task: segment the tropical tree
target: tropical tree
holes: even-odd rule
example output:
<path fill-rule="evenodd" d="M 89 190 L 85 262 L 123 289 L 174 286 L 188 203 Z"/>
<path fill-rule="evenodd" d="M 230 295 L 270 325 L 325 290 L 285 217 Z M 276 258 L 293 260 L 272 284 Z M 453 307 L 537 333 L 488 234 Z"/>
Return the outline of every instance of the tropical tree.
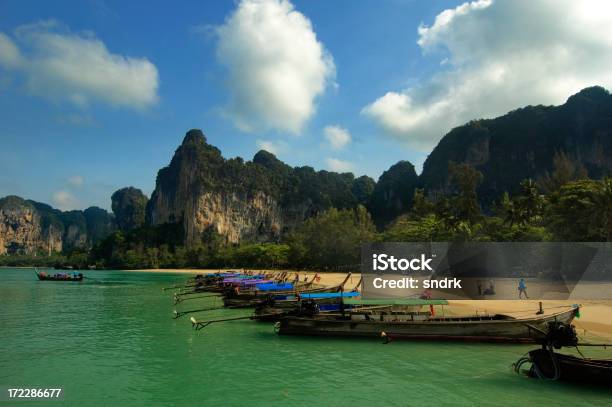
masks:
<path fill-rule="evenodd" d="M 570 156 L 563 152 L 555 152 L 553 159 L 553 169 L 552 173 L 547 173 L 540 179 L 538 183 L 541 189 L 546 193 L 550 194 L 556 192 L 564 185 L 572 181 L 584 179 L 588 178 L 587 172 L 583 165 L 578 160 L 570 158 Z"/>
<path fill-rule="evenodd" d="M 340 266 L 355 265 L 359 263 L 360 248 L 362 243 L 371 242 L 376 238 L 376 230 L 369 214 L 363 206 L 359 206 L 355 209 L 338 210 L 333 208 L 305 221 L 287 240 L 290 247 L 291 261 L 295 264 L 303 267 L 326 268 L 332 268 Z"/>
<path fill-rule="evenodd" d="M 458 164 L 451 162 L 449 164 L 449 179 L 451 186 L 455 191 L 455 195 L 450 199 L 458 220 L 470 223 L 476 222 L 480 216 L 480 207 L 476 190 L 483 178 L 483 174 L 467 163 Z"/>
<path fill-rule="evenodd" d="M 562 241 L 594 241 L 609 240 L 612 236 L 610 232 L 610 218 L 612 218 L 611 198 L 610 193 L 610 180 L 598 181 L 590 179 L 570 182 L 564 185 L 556 192 L 551 195 L 548 211 L 548 225 L 558 239 Z"/>

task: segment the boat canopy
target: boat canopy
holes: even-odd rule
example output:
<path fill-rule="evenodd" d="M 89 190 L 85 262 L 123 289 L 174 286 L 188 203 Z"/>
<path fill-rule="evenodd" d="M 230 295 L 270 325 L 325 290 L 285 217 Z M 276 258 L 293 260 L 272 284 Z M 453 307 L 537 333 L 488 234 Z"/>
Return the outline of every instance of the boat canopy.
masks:
<path fill-rule="evenodd" d="M 448 305 L 448 301 L 443 299 L 387 299 L 354 299 L 350 298 L 344 301 L 345 304 L 356 305 Z"/>

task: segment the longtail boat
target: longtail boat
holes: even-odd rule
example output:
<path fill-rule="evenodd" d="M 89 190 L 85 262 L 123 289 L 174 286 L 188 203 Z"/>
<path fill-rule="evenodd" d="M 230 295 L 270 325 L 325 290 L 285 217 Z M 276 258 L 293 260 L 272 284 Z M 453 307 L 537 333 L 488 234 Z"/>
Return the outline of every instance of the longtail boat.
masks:
<path fill-rule="evenodd" d="M 346 298 L 358 297 L 362 294 L 356 290 L 349 292 L 321 293 L 309 293 L 287 297 L 279 299 L 272 297 L 255 307 L 254 315 L 259 321 L 270 322 L 275 322 L 286 316 L 303 314 L 304 308 L 309 309 L 313 307 L 319 312 L 336 312 L 341 311 L 342 301 Z"/>
<path fill-rule="evenodd" d="M 62 273 L 48 274 L 44 271 L 40 272 L 35 271 L 37 278 L 41 281 L 62 281 L 67 282 L 69 281 L 74 282 L 78 282 L 82 281 L 84 277 L 82 273 L 72 275 L 67 273 Z"/>
<path fill-rule="evenodd" d="M 270 296 L 270 291 L 264 290 L 258 290 L 256 286 L 250 290 L 246 291 L 239 290 L 227 291 L 223 300 L 226 307 L 235 308 L 244 308 L 253 307 L 261 304 L 265 301 L 269 300 Z M 274 296 L 279 299 L 292 296 L 313 293 L 333 293 L 342 291 L 351 274 L 350 272 L 343 282 L 334 286 L 324 286 L 316 284 L 312 281 L 307 283 L 298 283 L 291 290 L 281 291 L 274 291 Z"/>
<path fill-rule="evenodd" d="M 546 349 L 537 349 L 529 352 L 529 358 L 532 365 L 530 372 L 527 374 L 531 377 L 552 380 L 560 380 L 578 382 L 588 384 L 596 384 L 609 386 L 612 381 L 612 359 L 595 359 L 585 358 L 553 352 Z"/>
<path fill-rule="evenodd" d="M 267 276 L 259 275 L 255 276 L 248 275 L 244 276 L 233 276 L 229 277 L 221 276 L 201 280 L 194 284 L 185 286 L 177 293 L 174 295 L 185 295 L 204 292 L 215 292 L 222 293 L 231 287 L 253 285 L 260 283 L 272 282 L 276 280 L 270 280 Z"/>
<path fill-rule="evenodd" d="M 282 318 L 275 327 L 280 335 L 307 335 L 357 337 L 385 337 L 389 339 L 454 340 L 496 342 L 532 343 L 541 339 L 548 323 L 552 321 L 557 321 L 569 324 L 579 311 L 579 305 L 568 306 L 557 312 L 523 318 L 504 314 L 437 317 L 431 312 L 421 311 L 420 307 L 426 305 L 430 306 L 447 304 L 446 300 L 396 300 L 392 306 L 383 304 L 389 300 L 381 301 L 380 307 L 358 309 L 340 313 L 323 313 L 305 317 L 299 316 L 290 316 Z M 347 304 L 374 305 L 375 301 L 346 300 Z M 406 307 L 417 307 L 412 309 Z"/>
<path fill-rule="evenodd" d="M 609 386 L 612 381 L 612 359 L 594 359 L 584 357 L 577 347 L 582 346 L 601 346 L 606 347 L 611 345 L 605 344 L 579 343 L 574 326 L 559 322 L 553 322 L 548 324 L 546 335 L 541 342 L 542 348 L 531 351 L 512 365 L 517 373 L 523 373 L 530 377 L 546 380 L 558 380 L 569 381 L 592 385 L 602 385 Z M 554 351 L 563 347 L 573 347 L 577 349 L 581 357 L 559 353 Z M 526 370 L 520 368 L 526 364 L 530 364 L 530 368 Z"/>

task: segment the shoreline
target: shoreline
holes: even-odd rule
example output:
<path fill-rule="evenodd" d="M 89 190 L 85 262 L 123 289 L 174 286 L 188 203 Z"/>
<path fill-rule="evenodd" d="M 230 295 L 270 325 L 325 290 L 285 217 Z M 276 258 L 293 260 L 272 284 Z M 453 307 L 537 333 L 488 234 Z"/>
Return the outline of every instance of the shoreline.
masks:
<path fill-rule="evenodd" d="M 448 306 L 444 307 L 445 312 L 452 315 L 484 313 L 517 314 L 524 316 L 526 311 L 533 310 L 533 314 L 538 311 L 539 301 L 543 301 L 544 309 L 564 305 L 581 304 L 581 316 L 574 321 L 578 335 L 587 342 L 594 342 L 598 339 L 612 340 L 612 300 L 579 300 L 575 299 L 565 300 L 465 300 L 451 300 Z M 320 277 L 320 283 L 328 286 L 340 284 L 346 277 L 348 273 L 283 270 L 241 269 L 134 269 L 132 270 L 119 270 L 132 273 L 161 273 L 183 275 L 193 275 L 197 274 L 233 270 L 260 272 L 289 272 L 290 278 L 297 272 L 302 280 L 307 276 L 309 280 L 318 273 Z M 353 273 L 346 283 L 348 287 L 353 288 L 360 281 L 361 273 Z M 35 269 L 32 267 L 4 267 L 0 268 L 25 269 Z M 107 270 L 91 270 L 103 272 Z"/>

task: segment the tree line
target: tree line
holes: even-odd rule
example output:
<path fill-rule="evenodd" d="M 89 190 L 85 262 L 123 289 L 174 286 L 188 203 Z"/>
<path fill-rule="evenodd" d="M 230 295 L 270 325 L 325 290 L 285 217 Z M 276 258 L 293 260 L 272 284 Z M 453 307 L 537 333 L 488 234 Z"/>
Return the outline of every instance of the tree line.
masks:
<path fill-rule="evenodd" d="M 536 181 L 527 179 L 520 183 L 517 193 L 512 195 L 505 193 L 492 207 L 482 210 L 476 191 L 484 176 L 468 164 L 449 163 L 449 183 L 443 191 L 426 191 L 416 188 L 412 197 L 412 208 L 381 229 L 377 229 L 367 209 L 362 205 L 347 209 L 331 208 L 309 219 L 278 242 L 229 244 L 213 230 L 208 231 L 201 244 L 187 247 L 183 245 L 183 230 L 180 223 L 141 227 L 130 231 L 116 231 L 88 251 L 76 249 L 62 255 L 47 256 L 0 256 L 0 265 L 70 265 L 81 268 L 92 265 L 98 268 L 225 268 L 229 267 L 314 269 L 319 270 L 346 270 L 359 268 L 361 244 L 366 242 L 457 241 L 612 241 L 612 178 L 589 179 L 583 169 L 564 156 L 560 154 L 555 156 L 553 172 Z"/>

